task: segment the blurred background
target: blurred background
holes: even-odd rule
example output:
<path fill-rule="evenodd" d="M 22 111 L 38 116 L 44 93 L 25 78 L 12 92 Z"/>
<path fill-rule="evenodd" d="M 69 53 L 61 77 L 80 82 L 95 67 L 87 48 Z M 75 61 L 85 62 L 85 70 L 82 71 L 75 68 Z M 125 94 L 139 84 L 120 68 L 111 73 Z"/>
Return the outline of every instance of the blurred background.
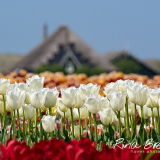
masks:
<path fill-rule="evenodd" d="M 7 2 L 0 0 L 0 72 L 4 74 L 14 70 L 18 72 L 20 69 L 24 69 L 30 72 L 39 73 L 48 70 L 53 72 L 60 71 L 64 72 L 65 74 L 78 73 L 85 73 L 89 76 L 106 72 L 108 73 L 112 71 L 121 71 L 126 74 L 131 73 L 136 73 L 151 76 L 160 74 L 160 26 L 159 15 L 160 1 L 140 1 L 136 0 L 131 2 L 126 0 L 116 1 L 112 2 L 108 0 L 94 1 L 85 0 L 79 1 L 58 1 L 40 0 L 30 1 L 32 0 L 22 1 L 19 0 L 15 1 L 8 0 Z"/>

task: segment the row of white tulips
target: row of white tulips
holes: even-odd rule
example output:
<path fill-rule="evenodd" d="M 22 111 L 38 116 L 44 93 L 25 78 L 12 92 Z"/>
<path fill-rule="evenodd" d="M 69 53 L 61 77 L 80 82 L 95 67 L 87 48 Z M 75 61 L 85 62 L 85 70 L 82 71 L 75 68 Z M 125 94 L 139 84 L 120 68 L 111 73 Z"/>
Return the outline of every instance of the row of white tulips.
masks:
<path fill-rule="evenodd" d="M 55 129 L 55 120 L 56 116 L 52 116 L 52 112 L 51 108 L 56 106 L 56 111 L 58 115 L 65 119 L 72 121 L 72 137 L 80 138 L 82 133 L 81 128 L 81 120 L 86 119 L 89 115 L 90 132 L 91 134 L 92 124 L 91 114 L 93 114 L 95 130 L 95 141 L 97 141 L 96 117 L 96 113 L 99 113 L 101 122 L 104 126 L 108 126 L 116 121 L 119 123 L 119 137 L 121 137 L 121 123 L 124 127 L 127 123 L 127 137 L 130 137 L 130 122 L 133 126 L 135 133 L 136 131 L 136 122 L 133 123 L 133 115 L 136 119 L 136 108 L 141 116 L 141 123 L 145 119 L 152 117 L 153 124 L 154 126 L 154 117 L 159 117 L 160 96 L 160 88 L 150 89 L 145 85 L 142 85 L 142 83 L 129 80 L 119 80 L 116 82 L 107 84 L 104 90 L 106 97 L 101 97 L 99 94 L 100 86 L 94 85 L 90 83 L 86 85 L 81 84 L 79 88 L 72 87 L 65 89 L 61 89 L 62 98 L 58 98 L 59 94 L 56 88 L 52 89 L 47 88 L 43 88 L 44 82 L 44 77 L 40 77 L 36 75 L 26 80 L 26 83 L 20 83 L 10 84 L 10 80 L 4 79 L 0 79 L 0 114 L 3 115 L 3 124 L 6 128 L 6 112 L 4 112 L 6 109 L 11 112 L 11 118 L 13 122 L 13 137 L 15 137 L 15 117 L 19 119 L 22 115 L 25 124 L 25 117 L 28 121 L 30 127 L 31 120 L 35 120 L 35 126 L 37 126 L 37 119 L 39 113 L 41 120 L 40 126 L 41 130 L 43 128 L 46 132 L 50 132 L 51 138 Z M 77 126 L 74 126 L 73 122 L 79 119 L 79 132 L 77 132 Z M 41 110 L 46 111 L 46 116 L 41 117 Z M 159 134 L 159 118 L 158 119 L 157 130 Z M 36 138 L 37 136 L 37 127 L 36 128 Z"/>

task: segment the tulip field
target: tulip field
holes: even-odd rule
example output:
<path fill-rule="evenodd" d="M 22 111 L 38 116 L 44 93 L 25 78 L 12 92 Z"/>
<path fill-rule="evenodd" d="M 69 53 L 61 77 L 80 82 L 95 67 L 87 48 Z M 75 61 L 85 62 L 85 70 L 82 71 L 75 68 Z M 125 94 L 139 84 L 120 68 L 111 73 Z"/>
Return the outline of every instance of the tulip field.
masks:
<path fill-rule="evenodd" d="M 160 76 L 156 76 L 152 78 L 145 76 L 133 74 L 126 75 L 121 72 L 104 73 L 98 76 L 87 77 L 85 74 L 73 75 L 65 75 L 59 72 L 55 73 L 45 72 L 35 75 L 20 69 L 19 73 L 12 72 L 5 76 L 0 73 L 0 160 L 31 160 L 29 159 L 49 160 L 53 159 L 60 160 L 77 160 L 94 159 L 92 160 L 111 159 L 120 160 L 125 158 L 127 159 L 136 160 L 160 159 L 160 108 Z"/>

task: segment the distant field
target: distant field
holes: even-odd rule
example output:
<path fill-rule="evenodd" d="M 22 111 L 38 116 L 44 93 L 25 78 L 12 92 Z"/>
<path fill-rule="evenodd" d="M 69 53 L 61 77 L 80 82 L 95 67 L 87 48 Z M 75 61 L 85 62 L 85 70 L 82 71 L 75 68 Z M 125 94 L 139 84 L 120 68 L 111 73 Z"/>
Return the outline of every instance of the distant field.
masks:
<path fill-rule="evenodd" d="M 20 60 L 23 56 L 14 54 L 15 55 L 5 54 L 0 54 L 0 73 L 3 73 L 9 70 L 14 64 Z"/>

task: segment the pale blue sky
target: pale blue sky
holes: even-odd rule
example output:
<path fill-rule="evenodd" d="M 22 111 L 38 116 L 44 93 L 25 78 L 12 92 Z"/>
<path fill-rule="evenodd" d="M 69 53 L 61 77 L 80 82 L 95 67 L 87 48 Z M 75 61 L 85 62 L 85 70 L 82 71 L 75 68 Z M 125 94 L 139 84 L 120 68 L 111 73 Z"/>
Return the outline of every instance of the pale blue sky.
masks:
<path fill-rule="evenodd" d="M 135 1 L 124 0 L 61 0 L 0 0 L 0 52 L 13 53 L 26 54 L 43 40 L 42 29 L 44 23 L 48 24 L 48 32 L 51 33 L 55 31 L 60 25 L 64 23 L 76 33 L 90 46 L 100 54 L 103 54 L 109 51 L 115 50 L 128 49 L 132 54 L 141 59 L 146 59 L 150 58 L 155 59 L 160 59 L 160 1 L 158 0 L 150 1 L 152 0 L 133 0 Z"/>

